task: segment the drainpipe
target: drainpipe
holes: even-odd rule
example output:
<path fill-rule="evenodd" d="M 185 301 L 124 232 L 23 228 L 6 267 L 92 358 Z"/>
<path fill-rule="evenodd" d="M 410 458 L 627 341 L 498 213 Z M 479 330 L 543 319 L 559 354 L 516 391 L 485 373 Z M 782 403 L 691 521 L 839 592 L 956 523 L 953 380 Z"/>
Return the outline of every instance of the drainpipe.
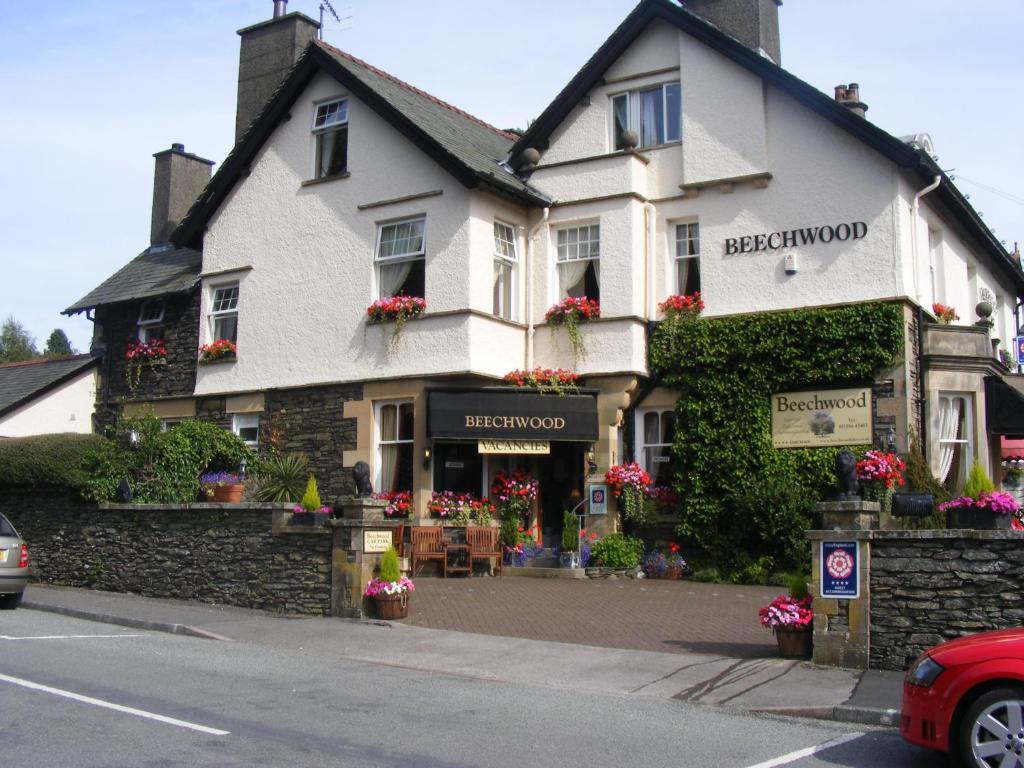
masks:
<path fill-rule="evenodd" d="M 646 241 L 645 254 L 646 284 L 646 319 L 651 320 L 656 317 L 655 296 L 655 272 L 654 257 L 655 249 L 654 245 L 656 234 L 656 207 L 651 203 L 647 202 L 643 204 L 646 220 Z"/>
<path fill-rule="evenodd" d="M 911 207 L 911 249 L 913 273 L 915 298 L 919 305 L 921 301 L 921 296 L 919 286 L 919 264 L 917 240 L 918 225 L 919 203 L 920 199 L 924 196 L 935 190 L 941 183 L 941 176 L 936 175 L 933 182 L 929 185 L 915 194 Z"/>
<path fill-rule="evenodd" d="M 534 366 L 534 337 L 535 333 L 534 314 L 534 277 L 533 254 L 533 240 L 540 230 L 548 223 L 550 207 L 544 207 L 542 220 L 527 234 L 526 251 L 526 271 L 527 283 L 526 287 L 527 293 L 526 302 L 527 324 L 527 340 L 525 366 L 526 370 L 531 370 Z"/>

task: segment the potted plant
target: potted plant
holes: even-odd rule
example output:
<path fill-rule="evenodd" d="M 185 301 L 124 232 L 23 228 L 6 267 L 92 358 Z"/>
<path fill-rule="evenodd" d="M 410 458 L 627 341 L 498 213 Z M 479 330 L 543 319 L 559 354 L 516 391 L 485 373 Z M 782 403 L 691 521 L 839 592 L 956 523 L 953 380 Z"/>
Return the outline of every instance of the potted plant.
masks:
<path fill-rule="evenodd" d="M 395 325 L 389 346 L 394 347 L 398 342 L 405 323 L 410 319 L 422 315 L 426 310 L 426 302 L 424 298 L 400 295 L 375 300 L 367 309 L 367 324 L 381 324 L 394 321 Z"/>
<path fill-rule="evenodd" d="M 211 343 L 200 346 L 199 351 L 199 363 L 207 363 L 235 359 L 237 355 L 237 347 L 235 343 L 226 339 L 220 339 Z"/>
<path fill-rule="evenodd" d="M 538 556 L 543 552 L 543 548 L 539 545 L 531 532 L 521 527 L 515 533 L 512 543 L 503 545 L 504 563 L 518 567 L 523 567 L 527 561 Z M 505 536 L 503 527 L 503 538 Z"/>
<path fill-rule="evenodd" d="M 309 474 L 306 488 L 301 500 L 293 509 L 293 523 L 300 525 L 313 525 L 322 524 L 333 512 L 332 508 L 321 504 L 321 499 L 318 491 L 317 482 L 314 474 Z"/>
<path fill-rule="evenodd" d="M 564 511 L 563 516 L 563 525 L 561 539 L 560 566 L 570 568 L 580 568 L 580 529 L 577 516 L 569 511 Z"/>
<path fill-rule="evenodd" d="M 631 571 L 636 569 L 640 562 L 643 552 L 643 544 L 640 539 L 623 535 L 623 534 L 614 533 L 605 536 L 594 542 L 591 549 L 591 557 L 594 565 L 609 569 Z"/>
<path fill-rule="evenodd" d="M 242 482 L 241 476 L 237 473 L 224 471 L 206 473 L 200 476 L 199 481 L 201 491 L 208 500 L 218 502 L 236 503 L 241 501 L 245 486 Z"/>
<path fill-rule="evenodd" d="M 870 450 L 865 453 L 863 458 L 856 463 L 856 474 L 863 487 L 863 495 L 865 499 L 879 502 L 883 511 L 889 511 L 895 486 L 906 484 L 903 474 L 906 469 L 906 463 L 894 453 L 888 453 L 878 450 Z"/>
<path fill-rule="evenodd" d="M 163 340 L 155 339 L 146 342 L 136 339 L 129 343 L 125 354 L 126 366 L 126 380 L 129 390 L 134 391 L 141 381 L 142 370 L 145 366 L 153 369 L 158 366 L 166 364 L 167 351 Z"/>
<path fill-rule="evenodd" d="M 408 614 L 408 595 L 416 588 L 412 580 L 400 574 L 397 552 L 394 546 L 390 546 L 382 556 L 378 576 L 370 580 L 364 591 L 364 596 L 372 601 L 376 617 L 384 620 L 405 619 Z"/>
<path fill-rule="evenodd" d="M 614 465 L 605 473 L 605 481 L 612 486 L 615 497 L 620 500 L 620 505 L 624 518 L 639 526 L 648 523 L 651 513 L 651 506 L 647 502 L 651 479 L 647 472 L 636 462 L 622 465 Z"/>
<path fill-rule="evenodd" d="M 948 528 L 995 529 L 1022 528 L 1021 507 L 1011 493 L 1000 491 L 995 491 L 993 483 L 984 470 L 979 461 L 975 460 L 961 496 L 939 505 L 939 509 L 946 514 L 946 523 Z"/>
<path fill-rule="evenodd" d="M 561 368 L 546 368 L 536 367 L 530 370 L 514 370 L 508 373 L 503 377 L 503 381 L 516 387 L 534 389 L 541 393 L 552 393 L 560 395 L 575 393 L 579 392 L 578 383 L 578 374 Z"/>
<path fill-rule="evenodd" d="M 496 505 L 501 521 L 501 540 L 506 549 L 513 547 L 518 543 L 518 532 L 524 528 L 531 504 L 536 498 L 539 486 L 537 480 L 525 473 L 517 471 L 510 474 L 498 471 L 490 489 L 491 497 Z"/>
<path fill-rule="evenodd" d="M 596 300 L 585 297 L 574 297 L 570 296 L 549 308 L 545 314 L 545 322 L 550 323 L 553 334 L 558 326 L 565 326 L 575 358 L 586 355 L 579 329 L 579 325 L 600 317 L 600 306 Z"/>
<path fill-rule="evenodd" d="M 384 515 L 389 518 L 408 518 L 413 510 L 412 495 L 411 491 L 386 491 L 373 494 L 373 498 L 385 501 L 387 503 L 383 511 Z"/>
<path fill-rule="evenodd" d="M 682 579 L 686 573 L 687 565 L 685 560 L 679 553 L 679 545 L 673 542 L 669 547 L 669 553 L 665 554 L 656 549 L 645 555 L 640 564 L 647 578 L 670 579 Z"/>
<path fill-rule="evenodd" d="M 657 306 L 668 321 L 697 318 L 705 307 L 699 291 L 692 294 L 682 295 L 671 295 Z"/>
<path fill-rule="evenodd" d="M 466 526 L 471 522 L 476 525 L 486 526 L 490 524 L 491 518 L 495 509 L 488 499 L 479 500 L 471 493 L 462 494 L 451 491 L 434 491 L 428 506 L 430 514 L 454 526 Z"/>
<path fill-rule="evenodd" d="M 811 607 L 812 599 L 810 594 L 806 594 L 806 586 L 803 587 L 803 596 L 781 595 L 759 610 L 759 616 L 762 626 L 772 630 L 777 640 L 780 655 L 785 658 L 807 658 L 811 657 L 813 640 L 812 629 L 814 613 Z"/>
<path fill-rule="evenodd" d="M 932 307 L 933 313 L 941 324 L 948 325 L 961 318 L 952 306 L 948 306 L 938 302 L 934 302 Z"/>

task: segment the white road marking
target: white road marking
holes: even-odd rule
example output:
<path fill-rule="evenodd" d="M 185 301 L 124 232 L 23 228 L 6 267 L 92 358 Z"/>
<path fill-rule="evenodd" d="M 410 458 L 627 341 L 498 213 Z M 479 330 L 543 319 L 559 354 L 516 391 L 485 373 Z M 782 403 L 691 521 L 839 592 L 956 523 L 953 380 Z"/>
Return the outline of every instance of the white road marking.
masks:
<path fill-rule="evenodd" d="M 209 727 L 129 707 L 124 706 L 21 679 L 0 674 L 0 682 L 6 682 L 26 688 L 43 692 L 71 699 L 80 702 L 156 721 L 213 735 L 224 736 L 231 732 Z"/>
<path fill-rule="evenodd" d="M 807 757 L 830 748 L 843 744 L 861 737 L 863 733 L 858 732 L 845 735 L 821 744 L 796 751 L 790 753 L 779 757 L 750 766 L 747 768 L 772 768 L 794 762 L 805 757 Z"/>
<path fill-rule="evenodd" d="M 142 637 L 147 636 L 142 634 L 112 634 L 110 635 L 61 635 L 39 636 L 26 636 L 22 637 L 14 636 L 0 635 L 0 640 L 44 640 L 67 639 L 104 639 L 128 637 Z"/>

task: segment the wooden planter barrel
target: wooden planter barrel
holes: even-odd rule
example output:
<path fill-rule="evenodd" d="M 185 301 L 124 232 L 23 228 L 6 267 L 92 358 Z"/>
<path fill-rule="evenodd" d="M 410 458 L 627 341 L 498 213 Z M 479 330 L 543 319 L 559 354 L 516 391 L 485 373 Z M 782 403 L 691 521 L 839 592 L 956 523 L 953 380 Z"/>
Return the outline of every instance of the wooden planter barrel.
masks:
<path fill-rule="evenodd" d="M 381 594 L 373 597 L 374 608 L 377 618 L 387 620 L 394 620 L 407 618 L 408 614 L 408 593 L 405 592 L 393 595 Z"/>
<path fill-rule="evenodd" d="M 779 627 L 773 628 L 777 640 L 780 656 L 784 658 L 810 658 L 812 654 L 812 642 L 813 638 L 811 626 L 803 627 Z"/>

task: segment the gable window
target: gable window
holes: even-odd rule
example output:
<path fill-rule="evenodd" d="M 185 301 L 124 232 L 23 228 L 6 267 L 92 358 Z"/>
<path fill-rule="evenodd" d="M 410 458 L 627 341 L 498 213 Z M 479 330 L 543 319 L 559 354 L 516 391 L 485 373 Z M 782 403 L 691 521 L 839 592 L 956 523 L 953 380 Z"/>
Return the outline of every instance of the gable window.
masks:
<path fill-rule="evenodd" d="M 599 285 L 600 259 L 600 225 L 589 225 L 557 230 L 557 265 L 560 297 L 586 297 L 596 300 L 600 300 Z"/>
<path fill-rule="evenodd" d="M 348 99 L 340 99 L 317 105 L 312 128 L 316 144 L 316 178 L 325 178 L 347 172 L 348 104 Z"/>
<path fill-rule="evenodd" d="M 232 433 L 238 437 L 251 447 L 256 447 L 258 443 L 259 431 L 259 413 L 234 413 L 232 416 Z"/>
<path fill-rule="evenodd" d="M 612 116 L 613 146 L 617 151 L 626 147 L 622 139 L 623 131 L 635 131 L 639 139 L 638 147 L 643 148 L 680 140 L 681 136 L 681 90 L 679 81 L 647 89 L 625 92 L 612 97 Z"/>
<path fill-rule="evenodd" d="M 163 339 L 164 333 L 163 319 L 164 315 L 164 303 L 160 301 L 147 301 L 142 304 L 137 324 L 138 328 L 138 338 L 140 342 L 147 343 L 154 340 Z"/>
<path fill-rule="evenodd" d="M 384 298 L 400 295 L 419 297 L 424 297 L 425 279 L 425 217 L 380 225 L 375 260 L 377 264 L 378 276 L 379 297 Z"/>
<path fill-rule="evenodd" d="M 644 469 L 648 472 L 654 486 L 671 486 L 673 470 L 671 452 L 674 439 L 676 416 L 674 410 L 649 410 L 637 412 L 637 454 Z"/>
<path fill-rule="evenodd" d="M 412 490 L 413 471 L 414 410 L 412 401 L 380 403 L 377 407 L 377 430 L 379 480 L 378 485 L 380 491 Z"/>
<path fill-rule="evenodd" d="M 686 295 L 700 291 L 700 279 L 699 258 L 700 250 L 699 223 L 689 223 L 676 225 L 675 271 L 676 275 L 676 293 Z"/>
<path fill-rule="evenodd" d="M 211 304 L 210 319 L 212 339 L 215 341 L 224 339 L 237 343 L 237 324 L 239 293 L 239 285 L 236 283 L 215 288 Z"/>
<path fill-rule="evenodd" d="M 494 221 L 494 265 L 493 288 L 493 314 L 499 318 L 512 320 L 513 278 L 518 260 L 514 230 L 510 225 Z"/>
<path fill-rule="evenodd" d="M 938 423 L 938 479 L 954 495 L 958 494 L 964 487 L 974 456 L 971 436 L 973 428 L 972 424 L 973 402 L 969 395 L 941 394 L 938 399 L 939 404 Z"/>

